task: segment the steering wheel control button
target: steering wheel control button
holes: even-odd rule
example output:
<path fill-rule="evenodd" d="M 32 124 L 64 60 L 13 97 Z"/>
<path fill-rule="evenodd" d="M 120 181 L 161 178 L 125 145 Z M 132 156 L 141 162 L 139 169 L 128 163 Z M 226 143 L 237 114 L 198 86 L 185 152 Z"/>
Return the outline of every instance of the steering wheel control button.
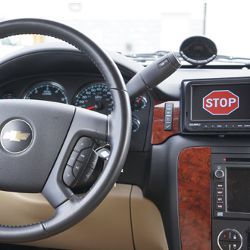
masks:
<path fill-rule="evenodd" d="M 103 148 L 98 149 L 96 152 L 98 156 L 99 157 L 105 160 L 108 160 L 110 155 L 110 150 L 107 148 L 103 147 Z"/>
<path fill-rule="evenodd" d="M 87 185 L 89 181 L 90 181 L 94 174 L 95 169 L 96 169 L 98 158 L 98 154 L 95 152 L 93 150 L 89 161 L 87 165 L 85 165 L 84 172 L 83 177 L 82 175 L 82 180 L 81 182 L 86 185 Z"/>
<path fill-rule="evenodd" d="M 92 168 L 88 168 L 88 170 L 84 176 L 83 181 L 83 183 L 87 183 L 91 177 L 94 171 L 94 169 Z"/>
<path fill-rule="evenodd" d="M 90 148 L 83 151 L 88 151 L 87 155 L 86 153 L 86 159 L 85 156 L 83 161 L 81 161 L 77 160 L 74 165 L 73 168 L 73 174 L 77 182 L 74 185 L 74 187 L 80 187 L 86 185 L 91 178 L 92 175 L 94 171 L 98 160 L 98 156 L 96 152 L 91 149 L 93 148 Z M 83 157 L 81 156 L 79 155 L 79 157 Z"/>
<path fill-rule="evenodd" d="M 64 171 L 63 178 L 65 184 L 72 188 L 78 187 L 79 185 L 83 185 L 85 184 L 87 179 L 89 179 L 92 174 L 94 169 L 97 162 L 98 156 L 93 149 L 94 145 L 94 144 L 93 140 L 87 137 L 81 137 L 77 142 L 74 148 L 74 150 L 71 154 L 68 160 L 67 165 Z"/>
<path fill-rule="evenodd" d="M 214 174 L 217 179 L 221 179 L 224 178 L 224 171 L 219 169 L 217 169 Z"/>
<path fill-rule="evenodd" d="M 2 128 L 0 138 L 1 136 L 1 145 L 4 150 L 9 153 L 16 154 L 21 153 L 27 150 L 30 146 L 33 140 L 33 133 L 31 125 L 27 122 L 21 119 L 13 119 L 5 124 Z"/>
<path fill-rule="evenodd" d="M 87 148 L 91 147 L 93 146 L 93 142 L 92 139 L 91 139 L 87 137 L 83 137 L 79 139 L 74 148 L 74 151 L 79 152 L 84 149 Z"/>
<path fill-rule="evenodd" d="M 71 154 L 67 164 L 71 166 L 75 166 L 74 165 L 78 156 L 78 152 L 73 151 Z"/>
<path fill-rule="evenodd" d="M 83 164 L 87 163 L 91 154 L 92 150 L 92 148 L 87 148 L 89 149 L 85 149 L 81 151 L 77 159 L 79 161 L 83 163 Z"/>
<path fill-rule="evenodd" d="M 242 248 L 243 240 L 242 236 L 237 230 L 233 229 L 223 229 L 219 234 L 217 238 L 217 242 L 219 249 L 224 250 L 239 250 Z"/>
<path fill-rule="evenodd" d="M 64 171 L 63 178 L 64 183 L 69 186 L 71 186 L 73 183 L 75 179 L 75 178 L 72 171 L 72 167 L 68 165 L 67 165 Z"/>
<path fill-rule="evenodd" d="M 79 161 L 76 161 L 73 167 L 73 174 L 76 178 L 78 176 L 81 171 L 82 167 L 83 167 L 83 163 Z"/>

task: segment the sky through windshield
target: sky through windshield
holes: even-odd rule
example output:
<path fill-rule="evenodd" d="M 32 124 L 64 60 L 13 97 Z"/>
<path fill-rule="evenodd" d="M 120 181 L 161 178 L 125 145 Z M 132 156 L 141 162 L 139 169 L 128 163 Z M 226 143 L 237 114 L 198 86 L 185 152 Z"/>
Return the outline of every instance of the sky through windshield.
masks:
<path fill-rule="evenodd" d="M 162 50 L 178 51 L 181 42 L 186 38 L 193 35 L 206 35 L 213 40 L 217 45 L 219 54 L 224 54 L 232 56 L 239 56 L 250 57 L 249 45 L 250 43 L 250 35 L 247 29 L 248 19 L 248 11 L 250 8 L 250 1 L 245 0 L 231 1 L 222 0 L 218 1 L 214 0 L 179 0 L 175 1 L 171 0 L 156 0 L 152 1 L 136 0 L 127 0 L 125 1 L 115 0 L 25 0 L 2 0 L 0 3 L 0 21 L 16 18 L 33 17 L 49 19 L 65 23 L 81 31 L 91 38 L 101 46 L 106 49 L 114 51 L 118 51 L 126 54 L 135 53 L 152 52 Z M 30 39 L 23 38 L 3 42 L 5 46 L 14 47 L 12 46 L 20 47 L 31 44 L 35 41 L 45 41 L 49 39 Z"/>

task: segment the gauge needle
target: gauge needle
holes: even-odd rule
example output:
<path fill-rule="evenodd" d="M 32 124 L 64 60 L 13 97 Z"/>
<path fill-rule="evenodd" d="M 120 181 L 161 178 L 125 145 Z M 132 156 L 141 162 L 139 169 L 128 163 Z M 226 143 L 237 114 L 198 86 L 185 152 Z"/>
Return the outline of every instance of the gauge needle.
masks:
<path fill-rule="evenodd" d="M 94 110 L 95 109 L 95 105 L 87 107 L 88 110 Z"/>

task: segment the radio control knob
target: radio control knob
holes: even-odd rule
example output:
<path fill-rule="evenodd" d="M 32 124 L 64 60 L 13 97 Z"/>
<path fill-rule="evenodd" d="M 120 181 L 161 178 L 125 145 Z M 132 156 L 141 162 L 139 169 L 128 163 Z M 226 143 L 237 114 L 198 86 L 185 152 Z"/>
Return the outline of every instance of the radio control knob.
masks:
<path fill-rule="evenodd" d="M 224 171 L 219 169 L 217 169 L 214 174 L 217 179 L 220 179 L 224 177 Z"/>
<path fill-rule="evenodd" d="M 140 128 L 140 120 L 134 117 L 132 117 L 132 132 L 134 133 L 138 132 L 138 131 Z"/>

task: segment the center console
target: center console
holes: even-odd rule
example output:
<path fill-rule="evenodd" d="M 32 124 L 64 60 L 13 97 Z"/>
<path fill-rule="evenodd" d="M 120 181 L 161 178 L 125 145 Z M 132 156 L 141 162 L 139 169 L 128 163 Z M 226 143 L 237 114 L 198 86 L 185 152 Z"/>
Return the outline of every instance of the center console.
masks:
<path fill-rule="evenodd" d="M 212 164 L 212 223 L 213 243 L 214 249 L 229 249 L 233 250 L 244 249 L 250 249 L 250 155 L 242 153 L 242 151 L 235 148 L 234 154 L 212 154 L 211 160 Z"/>
<path fill-rule="evenodd" d="M 206 165 L 210 172 L 210 180 L 211 196 L 206 198 L 211 200 L 210 206 L 211 212 L 211 245 L 212 249 L 225 250 L 231 250 L 250 249 L 250 148 L 245 148 L 237 147 L 232 143 L 233 147 L 229 148 L 223 147 L 219 148 L 211 146 L 211 155 L 208 160 L 210 163 Z M 217 79 L 186 81 L 182 82 L 181 133 L 184 135 L 202 135 L 206 136 L 217 135 L 218 139 L 229 135 L 229 137 L 243 135 L 247 136 L 250 132 L 250 78 L 231 78 L 229 79 Z M 183 190 L 179 189 L 179 195 L 181 195 Z M 180 185 L 183 181 L 179 179 Z"/>
<path fill-rule="evenodd" d="M 181 103 L 170 105 L 157 105 L 154 110 L 153 132 L 152 139 L 152 166 L 147 195 L 160 209 L 167 235 L 169 250 L 250 250 L 250 93 L 250 78 L 228 78 L 226 79 L 217 79 L 187 80 L 182 83 L 182 89 Z M 167 125 L 172 122 L 169 131 Z M 172 106 L 172 112 L 168 111 Z"/>
<path fill-rule="evenodd" d="M 170 213 L 166 220 L 170 224 L 169 229 L 172 235 L 168 235 L 170 243 L 173 239 L 174 243 L 169 249 L 187 250 L 191 249 L 214 250 L 250 250 L 250 137 L 246 137 L 241 139 L 234 137 L 230 138 L 220 138 L 213 136 L 207 138 L 203 136 L 192 137 L 186 136 L 175 136 L 170 139 L 168 143 L 168 148 L 169 152 L 167 156 L 170 159 L 165 162 L 172 167 L 177 158 L 177 164 L 176 169 L 169 169 L 168 189 L 172 192 L 167 193 L 171 196 L 170 204 L 167 208 Z M 179 188 L 175 194 L 171 188 L 175 185 Z M 175 234 L 180 237 L 174 241 Z M 177 207 L 173 206 L 175 198 Z M 174 220 L 178 221 L 177 225 Z M 172 230 L 176 227 L 176 231 Z"/>

